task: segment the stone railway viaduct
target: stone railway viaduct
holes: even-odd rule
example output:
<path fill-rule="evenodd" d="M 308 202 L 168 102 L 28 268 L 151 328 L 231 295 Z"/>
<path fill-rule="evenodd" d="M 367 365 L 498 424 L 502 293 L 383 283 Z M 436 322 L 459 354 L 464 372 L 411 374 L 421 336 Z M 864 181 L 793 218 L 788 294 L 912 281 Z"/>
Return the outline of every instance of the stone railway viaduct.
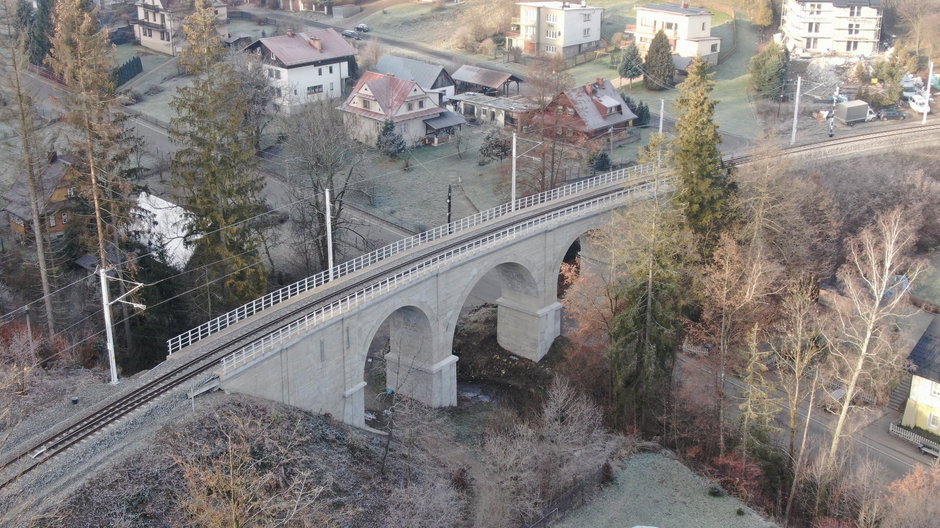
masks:
<path fill-rule="evenodd" d="M 393 255 L 359 271 L 332 280 L 235 324 L 242 325 L 281 305 L 296 303 L 318 296 L 326 300 L 302 318 L 227 357 L 203 387 L 253 395 L 342 418 L 348 424 L 364 427 L 365 371 L 368 350 L 383 323 L 388 323 L 389 350 L 386 356 L 386 387 L 436 407 L 456 405 L 456 357 L 452 353 L 452 343 L 460 312 L 475 286 L 488 274 L 499 285 L 497 335 L 500 346 L 533 362 L 541 359 L 560 332 L 561 306 L 557 297 L 557 279 L 564 256 L 575 241 L 610 221 L 612 211 L 656 192 L 668 191 L 669 182 L 656 167 L 636 167 L 517 201 L 517 205 L 503 205 L 504 211 L 469 227 L 457 226 L 438 238 Z M 797 162 L 851 156 L 863 151 L 896 149 L 901 134 L 875 133 L 860 141 L 851 139 L 788 149 L 783 154 Z M 904 133 L 905 145 L 914 147 L 937 146 L 940 128 L 927 126 L 919 134 Z M 365 270 L 385 269 L 380 279 L 357 283 Z M 356 285 L 355 293 L 344 293 L 339 300 L 334 293 L 345 286 Z M 205 340 L 224 340 L 225 330 Z M 747 164 L 747 156 L 734 161 Z M 185 348 L 199 348 L 202 342 Z"/>

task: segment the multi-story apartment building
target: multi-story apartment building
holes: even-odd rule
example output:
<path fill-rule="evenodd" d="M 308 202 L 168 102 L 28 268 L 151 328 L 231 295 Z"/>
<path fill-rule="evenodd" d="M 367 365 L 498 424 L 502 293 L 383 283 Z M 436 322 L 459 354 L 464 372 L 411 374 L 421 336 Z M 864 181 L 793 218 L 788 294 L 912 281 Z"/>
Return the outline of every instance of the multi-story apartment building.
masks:
<path fill-rule="evenodd" d="M 292 106 L 316 100 L 340 97 L 345 81 L 349 76 L 349 61 L 358 51 L 332 28 L 328 28 L 299 33 L 289 32 L 284 35 L 261 38 L 246 48 L 245 52 L 259 55 L 274 93 L 274 111 L 282 110 L 289 114 Z"/>
<path fill-rule="evenodd" d="M 881 0 L 786 0 L 783 5 L 781 28 L 783 43 L 791 52 L 830 54 L 856 56 L 870 56 L 878 52 L 878 45 L 880 40 L 882 15 Z"/>
<path fill-rule="evenodd" d="M 138 17 L 133 23 L 134 32 L 141 45 L 152 50 L 171 55 L 176 55 L 180 50 L 185 39 L 182 29 L 183 19 L 194 11 L 194 5 L 192 1 L 182 0 L 141 0 L 136 4 Z M 220 33 L 224 33 L 222 26 L 227 20 L 227 6 L 221 2 L 215 2 L 211 5 L 220 23 Z"/>
<path fill-rule="evenodd" d="M 517 3 L 520 15 L 511 20 L 511 31 L 506 34 L 509 48 L 519 48 L 524 54 L 539 56 L 559 55 L 567 59 L 598 49 L 600 45 L 603 8 L 587 6 L 586 0 L 582 0 L 579 5 L 565 1 L 525 2 Z"/>
<path fill-rule="evenodd" d="M 645 55 L 655 35 L 661 30 L 665 33 L 674 53 L 682 57 L 699 57 L 712 63 L 717 63 L 717 58 L 720 51 L 720 38 L 711 35 L 712 13 L 702 8 L 692 7 L 685 3 L 679 4 L 652 4 L 636 8 L 636 24 L 627 25 L 625 33 L 633 35 L 634 42 L 641 53 Z"/>

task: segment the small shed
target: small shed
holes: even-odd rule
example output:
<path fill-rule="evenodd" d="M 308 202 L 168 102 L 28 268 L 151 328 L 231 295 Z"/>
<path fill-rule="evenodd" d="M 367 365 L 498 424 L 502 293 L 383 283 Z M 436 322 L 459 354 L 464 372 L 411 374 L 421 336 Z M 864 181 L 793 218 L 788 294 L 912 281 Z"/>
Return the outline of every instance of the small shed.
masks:
<path fill-rule="evenodd" d="M 538 106 L 523 99 L 522 96 L 496 97 L 474 92 L 467 92 L 452 97 L 451 102 L 456 112 L 482 123 L 489 123 L 504 127 L 510 127 L 521 132 L 522 118 L 526 113 L 537 110 Z"/>
<path fill-rule="evenodd" d="M 503 95 L 509 95 L 511 85 L 515 82 L 515 88 L 517 95 L 520 91 L 520 85 L 523 80 L 512 73 L 488 69 L 467 65 L 463 65 L 451 76 L 457 84 L 457 93 L 470 92 L 476 92 L 494 96 Z"/>

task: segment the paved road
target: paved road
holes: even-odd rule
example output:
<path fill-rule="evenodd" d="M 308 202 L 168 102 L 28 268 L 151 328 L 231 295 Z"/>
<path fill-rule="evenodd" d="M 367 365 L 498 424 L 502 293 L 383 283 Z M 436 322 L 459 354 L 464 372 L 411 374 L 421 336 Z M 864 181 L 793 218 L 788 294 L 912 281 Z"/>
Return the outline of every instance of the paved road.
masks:
<path fill-rule="evenodd" d="M 868 459 L 877 461 L 884 468 L 878 475 L 885 484 L 903 477 L 916 465 L 932 463 L 932 459 L 920 454 L 915 445 L 888 434 L 888 423 L 899 421 L 899 412 L 890 410 L 859 409 L 851 411 L 846 430 L 851 430 L 853 422 L 858 429 L 849 437 L 844 437 L 844 445 L 858 462 Z M 810 421 L 808 443 L 819 448 L 828 448 L 837 416 L 824 411 L 817 405 L 813 410 Z M 726 389 L 732 400 L 746 386 L 741 380 L 731 376 L 726 376 Z M 678 361 L 696 368 L 700 368 L 706 375 L 714 376 L 715 372 L 707 366 L 702 366 L 690 358 L 680 355 Z M 800 427 L 797 438 L 797 445 L 799 445 L 801 432 L 809 407 L 807 399 L 801 404 L 798 412 Z M 777 418 L 777 426 L 781 428 L 780 441 L 785 447 L 787 439 L 785 411 Z M 728 410 L 733 413 L 737 411 L 736 402 L 730 401 Z"/>

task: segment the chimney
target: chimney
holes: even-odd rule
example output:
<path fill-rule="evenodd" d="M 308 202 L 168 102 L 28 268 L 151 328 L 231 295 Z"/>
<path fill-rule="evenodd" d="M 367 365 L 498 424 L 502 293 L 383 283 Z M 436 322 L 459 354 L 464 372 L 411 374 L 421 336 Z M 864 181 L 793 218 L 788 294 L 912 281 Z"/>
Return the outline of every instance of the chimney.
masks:
<path fill-rule="evenodd" d="M 315 37 L 310 37 L 309 39 L 310 45 L 314 48 L 319 51 L 322 51 L 322 42 L 319 38 Z"/>
<path fill-rule="evenodd" d="M 288 37 L 292 37 L 294 36 L 294 32 L 292 30 L 288 30 L 286 33 L 286 34 Z"/>

